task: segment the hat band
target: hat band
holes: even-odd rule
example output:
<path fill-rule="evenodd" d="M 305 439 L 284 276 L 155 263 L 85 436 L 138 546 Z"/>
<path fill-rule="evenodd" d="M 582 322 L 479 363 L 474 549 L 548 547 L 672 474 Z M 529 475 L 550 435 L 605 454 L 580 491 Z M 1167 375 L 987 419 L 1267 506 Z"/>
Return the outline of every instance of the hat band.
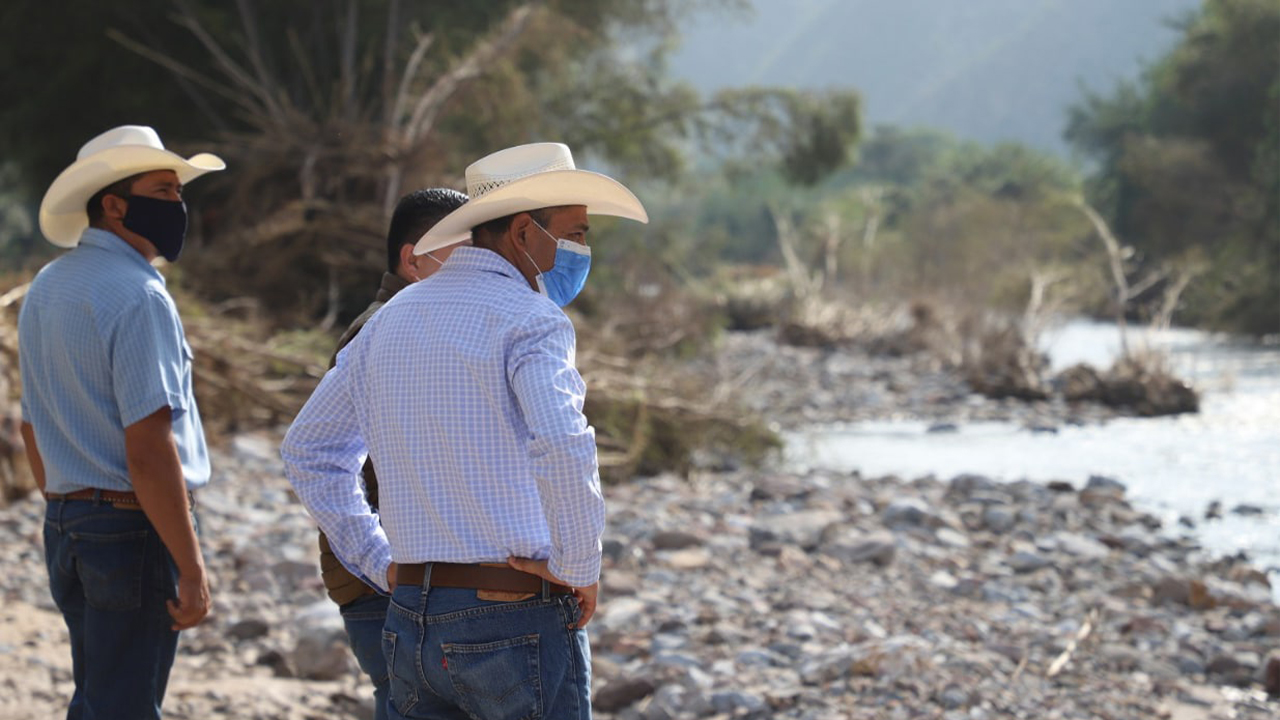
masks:
<path fill-rule="evenodd" d="M 527 172 L 492 179 L 488 178 L 468 182 L 468 193 L 473 200 L 514 181 L 539 174 L 561 170 L 571 170 L 576 169 L 571 160 L 561 159 Z"/>

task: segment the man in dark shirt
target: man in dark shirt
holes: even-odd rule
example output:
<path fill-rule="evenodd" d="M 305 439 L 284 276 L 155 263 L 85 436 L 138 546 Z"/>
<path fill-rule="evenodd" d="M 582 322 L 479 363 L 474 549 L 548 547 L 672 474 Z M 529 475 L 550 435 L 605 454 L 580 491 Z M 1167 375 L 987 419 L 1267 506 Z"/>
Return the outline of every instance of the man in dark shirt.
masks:
<path fill-rule="evenodd" d="M 353 321 L 341 337 L 330 367 L 339 351 L 352 341 L 375 312 L 401 290 L 435 272 L 460 242 L 423 255 L 413 254 L 413 245 L 437 222 L 467 201 L 467 195 L 450 189 L 435 188 L 416 191 L 400 199 L 393 214 L 387 237 L 387 268 L 373 303 Z M 354 654 L 361 668 L 373 681 L 375 686 L 376 720 L 385 720 L 389 676 L 382 650 L 382 631 L 390 598 L 379 593 L 345 568 L 333 552 L 325 535 L 321 532 L 319 540 L 322 577 L 328 594 L 339 606 Z M 366 460 L 362 471 L 366 493 L 371 507 L 378 507 L 377 480 L 371 460 Z"/>

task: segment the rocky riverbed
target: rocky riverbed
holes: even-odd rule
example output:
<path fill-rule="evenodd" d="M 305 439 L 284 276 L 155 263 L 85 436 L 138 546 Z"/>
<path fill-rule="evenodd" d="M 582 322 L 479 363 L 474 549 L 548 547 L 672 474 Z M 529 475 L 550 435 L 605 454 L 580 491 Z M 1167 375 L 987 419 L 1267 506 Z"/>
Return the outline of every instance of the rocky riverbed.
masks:
<path fill-rule="evenodd" d="M 978 421 L 1001 421 L 1019 423 L 1030 429 L 1051 430 L 1065 424 L 1099 423 L 1118 416 L 1121 411 L 1096 403 L 1068 403 L 1057 393 L 1044 400 L 1028 401 L 1012 398 L 992 398 L 974 392 L 958 373 L 927 352 L 897 355 L 878 353 L 853 345 L 831 349 L 777 344 L 771 331 L 726 333 L 713 356 L 697 361 L 698 370 L 712 383 L 719 383 L 723 392 L 736 394 L 746 407 L 788 430 L 817 425 L 878 420 L 914 419 L 934 421 L 940 430 L 954 424 Z"/>
<path fill-rule="evenodd" d="M 1280 660 L 1280 614 L 1262 574 L 1239 559 L 1206 560 L 1191 541 L 1163 534 L 1157 519 L 1130 506 L 1122 483 L 1100 477 L 1078 488 L 971 476 L 935 479 L 871 478 L 853 474 L 707 468 L 686 477 L 660 476 L 606 487 L 610 516 L 600 612 L 592 625 L 597 718 L 623 720 L 697 718 L 1258 718 L 1280 717 Z M 183 635 L 165 713 L 173 718 L 371 718 L 371 696 L 347 653 L 336 609 L 325 598 L 316 572 L 314 527 L 282 479 L 275 432 L 239 436 L 215 450 L 216 481 L 200 495 L 199 520 L 214 592 L 214 612 L 205 624 Z M 818 421 L 919 417 L 942 423 L 995 418 L 1050 425 L 1102 418 L 1106 411 L 975 398 L 958 380 L 916 358 L 884 358 L 775 346 L 759 336 L 729 336 L 719 362 L 719 378 L 788 428 Z M 65 629 L 48 596 L 40 535 L 43 502 L 33 496 L 0 511 L 0 600 L 0 718 L 59 717 L 72 687 Z"/>

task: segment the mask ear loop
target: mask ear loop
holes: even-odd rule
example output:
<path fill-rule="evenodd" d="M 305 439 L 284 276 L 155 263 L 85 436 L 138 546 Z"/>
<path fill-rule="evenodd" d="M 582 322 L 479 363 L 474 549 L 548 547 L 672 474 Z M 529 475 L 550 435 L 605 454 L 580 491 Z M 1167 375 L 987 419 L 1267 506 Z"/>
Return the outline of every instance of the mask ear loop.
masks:
<path fill-rule="evenodd" d="M 538 277 L 541 278 L 542 274 L 541 270 L 526 250 L 521 250 L 525 256 L 529 261 L 535 270 Z"/>
<path fill-rule="evenodd" d="M 527 249 L 523 249 L 522 251 L 530 262 L 540 279 L 543 273 L 543 272 L 528 252 Z M 558 240 L 553 236 L 544 228 L 530 215 L 530 221 L 545 234 L 554 241 Z"/>
<path fill-rule="evenodd" d="M 545 288 L 545 284 L 543 278 L 543 272 L 528 252 L 527 249 L 522 249 L 521 251 L 529 261 L 535 270 L 536 274 L 536 279 L 535 283 L 540 294 L 547 296 L 547 292 Z M 530 216 L 530 219 L 537 227 L 554 240 L 555 238 Z"/>

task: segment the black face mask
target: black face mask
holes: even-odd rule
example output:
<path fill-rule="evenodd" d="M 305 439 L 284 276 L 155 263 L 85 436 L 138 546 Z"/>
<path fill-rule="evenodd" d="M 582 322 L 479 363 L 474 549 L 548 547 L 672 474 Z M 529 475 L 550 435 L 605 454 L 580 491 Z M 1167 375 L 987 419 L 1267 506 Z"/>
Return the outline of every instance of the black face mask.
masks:
<path fill-rule="evenodd" d="M 134 195 L 127 198 L 128 206 L 123 221 L 124 227 L 150 241 L 167 261 L 172 262 L 177 260 L 183 248 L 187 226 L 187 213 L 185 203 L 181 201 L 171 201 Z"/>

